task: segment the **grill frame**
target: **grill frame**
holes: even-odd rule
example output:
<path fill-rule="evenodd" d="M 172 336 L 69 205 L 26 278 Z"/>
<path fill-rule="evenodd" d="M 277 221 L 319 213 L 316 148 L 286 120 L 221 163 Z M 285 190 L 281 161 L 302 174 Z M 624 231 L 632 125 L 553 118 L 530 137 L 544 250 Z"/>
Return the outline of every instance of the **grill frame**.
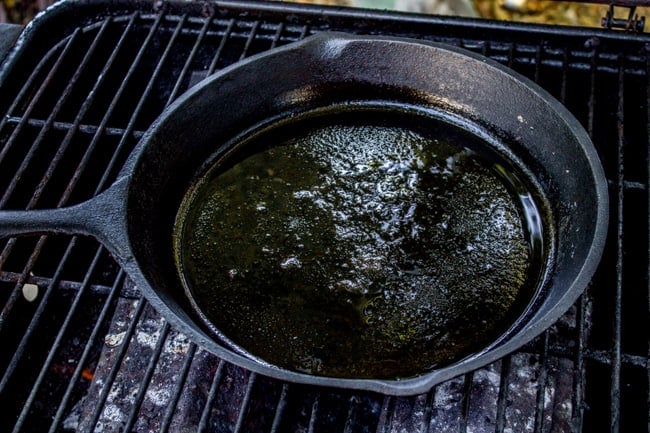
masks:
<path fill-rule="evenodd" d="M 497 59 L 549 87 L 562 102 L 575 103 L 568 75 L 589 78 L 586 106 L 572 107 L 593 137 L 607 132 L 596 144 L 605 163 L 613 199 L 607 259 L 593 285 L 575 307 L 575 351 L 560 344 L 556 326 L 520 352 L 533 354 L 541 360 L 537 380 L 544 385 L 555 377 L 553 358 L 570 359 L 574 364 L 571 426 L 574 431 L 629 430 L 650 417 L 648 410 L 648 346 L 625 351 L 631 339 L 627 312 L 641 310 L 640 325 L 648 329 L 650 288 L 638 296 L 630 290 L 636 280 L 648 282 L 647 229 L 644 250 L 640 252 L 623 230 L 629 220 L 648 226 L 649 218 L 635 217 L 630 202 L 643 199 L 648 212 L 648 172 L 638 160 L 648 160 L 648 111 L 649 40 L 646 36 L 600 30 L 538 26 L 296 5 L 232 1 L 215 4 L 162 4 L 163 15 L 148 2 L 62 2 L 32 22 L 0 69 L 0 88 L 6 96 L 32 59 L 38 56 L 39 45 L 69 32 L 75 42 L 86 36 L 78 27 L 89 24 L 91 32 L 102 26 L 94 22 L 104 14 L 127 17 L 114 20 L 150 25 L 159 20 L 160 30 L 150 37 L 160 54 L 178 27 L 180 38 L 192 36 L 210 38 L 212 30 L 229 36 L 213 46 L 232 57 L 209 62 L 208 72 L 257 51 L 261 45 L 272 47 L 320 30 L 389 34 L 451 42 Z M 26 282 L 50 285 L 51 299 L 57 300 L 62 292 L 78 295 L 77 310 L 97 296 L 105 297 L 105 317 L 114 313 L 118 290 L 121 298 L 138 300 L 138 290 L 123 282 L 122 272 L 105 260 L 106 252 L 86 238 L 55 237 L 17 240 L 12 248 L 23 251 L 19 260 L 17 253 L 2 254 L 0 281 L 12 291 L 0 317 L 0 334 L 11 348 L 25 345 L 16 362 L 2 363 L 7 382 L 16 382 L 33 336 L 12 343 L 6 339 L 7 329 L 25 329 L 38 334 L 41 327 L 21 323 L 10 326 L 4 320 L 20 299 L 22 286 Z M 306 427 L 318 432 L 329 420 L 349 431 L 363 430 L 358 413 L 370 413 L 377 431 L 391 431 L 398 425 L 441 426 L 435 391 L 413 399 L 381 398 L 363 393 L 347 393 L 279 384 L 249 373 L 235 421 L 228 430 L 244 430 L 262 384 L 269 387 L 279 398 L 269 431 L 300 424 L 296 412 L 309 411 Z M 29 128 L 46 128 L 44 138 L 53 131 L 106 138 L 117 148 L 128 148 L 136 143 L 151 119 L 126 118 L 112 125 L 76 123 L 76 119 L 36 118 L 24 115 L 1 119 L 0 141 L 8 129 L 24 123 Z M 493 368 L 502 372 L 495 413 L 494 430 L 503 432 L 509 425 L 508 382 L 519 353 L 498 362 Z M 462 432 L 472 427 L 472 391 L 478 371 L 461 379 L 463 389 L 457 428 Z M 39 268 L 40 258 L 29 253 L 40 249 L 42 254 L 58 254 L 78 261 L 90 252 L 88 272 L 66 271 L 66 260 Z M 116 153 L 114 167 L 99 179 L 99 187 L 68 197 L 73 203 L 101 191 L 118 169 L 127 151 Z M 534 413 L 534 431 L 546 431 L 550 427 L 545 417 L 545 385 L 538 388 Z M 146 384 L 155 374 L 166 339 L 160 338 L 141 377 Z M 224 398 L 218 387 L 234 367 L 220 363 L 209 393 L 213 402 Z M 137 427 L 147 387 L 141 387 L 124 425 Z M 38 403 L 39 388 L 47 384 L 53 374 L 50 368 L 43 368 L 32 382 L 42 381 L 40 387 L 29 386 L 27 394 L 34 394 L 32 405 Z M 631 408 L 626 387 L 641 386 L 637 395 L 645 395 L 645 407 Z M 17 413 L 16 431 L 37 429 L 29 423 L 34 409 Z M 184 363 L 189 370 L 178 379 L 178 390 L 191 372 L 190 364 L 200 351 L 190 343 Z M 8 200 L 2 202 L 18 208 L 60 205 L 62 201 L 33 203 Z M 158 427 L 161 432 L 173 425 L 173 404 L 168 406 Z M 169 95 L 155 103 L 162 108 L 178 95 L 184 83 L 168 88 Z M 106 333 L 107 318 L 86 334 L 93 341 Z M 611 344 L 591 345 L 594 333 L 611 334 Z M 66 377 L 74 384 L 82 380 L 86 361 Z M 208 428 L 215 423 L 208 403 L 199 424 Z M 34 308 L 29 318 L 47 318 L 50 307 Z M 60 425 L 69 406 L 59 404 L 53 419 Z M 135 322 L 148 309 L 141 300 L 133 318 L 133 332 L 137 334 Z M 152 68 L 150 92 L 165 68 Z M 59 329 L 75 327 L 74 314 L 62 320 Z M 149 110 L 146 98 L 134 103 L 136 113 Z M 214 30 L 202 26 L 205 16 L 217 19 Z M 629 298 L 645 301 L 645 307 L 630 309 Z M 646 102 L 631 89 L 644 84 Z M 611 106 L 598 95 L 616 95 L 616 102 Z M 598 384 L 600 372 L 607 373 L 609 386 Z M 39 365 L 55 364 L 56 350 Z M 160 336 L 176 335 L 168 326 L 162 325 Z M 558 83 L 546 78 L 549 72 L 565 77 Z M 645 126 L 645 131 L 629 132 L 629 124 Z M 598 399 L 599 388 L 610 389 L 606 399 Z M 597 317 L 595 326 L 586 326 L 588 315 Z M 410 420 L 397 420 L 407 406 Z M 7 397 L 4 378 L 0 392 L 3 402 Z M 296 410 L 298 396 L 304 396 L 305 404 Z M 613 303 L 612 311 L 604 310 L 605 299 Z M 0 111 L 7 112 L 7 102 L 0 99 Z M 645 372 L 645 385 L 638 385 L 638 379 Z M 630 113 L 630 107 L 640 107 L 641 113 Z M 239 51 L 229 48 L 234 40 Z M 603 105 L 613 112 L 599 111 Z M 597 318 L 607 319 L 601 327 Z M 42 297 L 38 306 L 48 304 Z M 74 253 L 83 244 L 84 252 Z"/>

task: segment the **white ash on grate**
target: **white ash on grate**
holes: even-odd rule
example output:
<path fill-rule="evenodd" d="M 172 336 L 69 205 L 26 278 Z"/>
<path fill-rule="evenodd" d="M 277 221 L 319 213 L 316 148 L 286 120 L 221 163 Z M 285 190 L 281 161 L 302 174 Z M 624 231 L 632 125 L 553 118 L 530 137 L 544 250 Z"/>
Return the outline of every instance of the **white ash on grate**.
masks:
<path fill-rule="evenodd" d="M 498 422 L 498 410 L 501 382 L 505 383 L 503 429 L 504 433 L 526 433 L 536 431 L 536 423 L 541 423 L 541 433 L 559 433 L 571 430 L 573 412 L 572 399 L 574 392 L 574 363 L 564 353 L 570 353 L 575 345 L 577 313 L 575 305 L 549 330 L 549 348 L 563 348 L 563 356 L 549 356 L 544 365 L 539 347 L 543 341 L 543 336 L 527 346 L 531 353 L 521 351 L 504 360 L 498 361 L 484 368 L 476 370 L 469 375 L 455 378 L 441 384 L 434 389 L 431 396 L 424 395 L 409 399 L 395 399 L 390 425 L 377 430 L 390 433 L 419 432 L 454 433 L 464 431 L 475 433 L 494 432 Z M 590 305 L 588 301 L 584 312 L 587 332 L 590 324 Z M 544 367 L 546 376 L 545 383 L 540 383 L 544 378 Z M 539 394 L 543 384 L 543 394 Z M 541 410 L 538 414 L 538 401 Z M 501 378 L 506 371 L 507 377 Z M 431 406 L 427 409 L 428 400 Z"/>
<path fill-rule="evenodd" d="M 138 301 L 126 299 L 119 299 L 108 333 L 104 340 L 104 346 L 91 385 L 83 399 L 77 403 L 64 423 L 64 427 L 78 431 L 113 432 L 123 431 L 132 411 L 136 409 L 136 402 L 148 364 L 162 336 L 164 321 L 151 307 L 146 306 L 143 315 L 136 325 L 133 336 L 127 341 L 127 330 L 138 307 Z M 171 331 L 164 342 L 161 354 L 149 383 L 145 384 L 146 388 L 133 428 L 135 432 L 155 431 L 159 428 L 190 344 L 183 335 Z M 90 424 L 98 407 L 100 411 L 98 420 L 93 429 Z M 101 398 L 106 386 L 111 386 L 103 405 Z M 119 364 L 119 352 L 128 344 L 123 360 Z M 115 379 L 110 383 L 111 374 L 115 374 Z"/>
<path fill-rule="evenodd" d="M 148 304 L 136 325 L 131 338 L 127 339 L 129 327 L 138 308 L 138 302 L 131 299 L 119 299 L 107 336 L 103 339 L 103 349 L 88 392 L 72 409 L 65 420 L 64 428 L 74 431 L 122 432 L 131 417 L 133 433 L 159 431 L 171 404 L 172 409 L 168 432 L 177 433 L 197 430 L 205 415 L 207 431 L 232 431 L 238 421 L 251 380 L 255 380 L 245 420 L 246 427 L 269 426 L 279 401 L 282 384 L 267 378 L 251 376 L 249 371 L 221 361 L 215 356 L 195 346 L 183 335 L 172 330 L 165 336 L 165 321 Z M 507 383 L 502 406 L 504 433 L 532 432 L 541 420 L 543 433 L 566 432 L 571 424 L 573 385 L 573 361 L 548 355 L 543 395 L 539 394 L 544 377 L 541 356 L 532 352 L 539 352 L 538 342 L 528 346 L 531 353 L 518 352 L 505 361 L 499 361 L 468 375 L 450 380 L 436 387 L 432 394 L 392 399 L 389 415 L 376 416 L 377 431 L 396 433 L 433 431 L 442 433 L 458 431 L 466 426 L 468 433 L 494 432 L 497 426 L 501 383 Z M 576 311 L 574 307 L 549 332 L 549 347 L 572 347 L 576 324 Z M 163 336 L 165 340 L 153 373 L 144 391 L 140 390 L 150 360 Z M 296 387 L 293 392 L 306 392 L 301 400 L 308 401 L 322 388 Z M 362 406 L 382 402 L 381 397 L 372 395 L 360 400 Z M 209 401 L 211 388 L 216 379 L 216 390 L 207 413 L 204 408 Z M 338 399 L 336 390 L 325 399 L 348 401 L 349 393 Z M 188 358 L 191 362 L 186 378 L 181 382 L 183 366 Z M 176 405 L 171 400 L 180 382 L 182 389 Z M 90 424 L 97 409 L 100 415 L 93 429 Z M 110 386 L 105 402 L 99 401 L 106 386 Z M 303 419 L 294 423 L 309 422 L 309 413 L 302 413 Z M 313 403 L 305 403 L 300 412 L 309 411 Z M 119 364 L 119 352 L 126 349 L 123 360 Z M 138 408 L 136 399 L 143 391 L 143 398 Z M 282 416 L 291 418 L 298 415 L 288 412 Z M 116 379 L 108 385 L 112 372 Z M 135 409 L 138 413 L 134 419 L 130 415 Z M 348 407 L 341 407 L 340 411 L 347 412 Z M 509 375 L 505 379 L 500 376 L 505 372 Z M 542 410 L 537 414 L 538 401 Z"/>
<path fill-rule="evenodd" d="M 428 431 L 420 422 L 415 426 L 410 423 L 393 422 L 389 432 L 396 433 L 408 430 L 412 432 L 429 431 L 448 433 L 463 431 L 461 424 L 466 423 L 466 431 L 476 433 L 495 432 L 498 421 L 497 416 L 503 362 L 499 361 L 491 365 L 473 372 L 468 393 L 465 375 L 440 384 L 435 390 L 432 401 L 430 422 Z M 505 400 L 505 413 L 504 432 L 513 433 L 523 433 L 535 431 L 537 401 L 540 382 L 541 364 L 536 356 L 520 353 L 511 357 Z M 551 359 L 546 366 L 550 370 L 546 384 L 541 415 L 543 417 L 542 432 L 566 432 L 571 420 L 572 366 L 565 360 Z M 467 414 L 463 415 L 464 407 L 468 403 Z"/>
<path fill-rule="evenodd" d="M 188 356 L 192 357 L 188 376 L 181 384 L 183 388 L 169 424 L 169 432 L 195 431 L 200 422 L 202 412 L 207 400 L 212 380 L 219 366 L 219 358 L 199 348 L 194 351 L 190 342 L 184 335 L 172 330 L 167 334 L 152 376 L 148 383 L 143 383 L 148 365 L 158 346 L 160 338 L 164 336 L 165 320 L 148 305 L 136 325 L 131 338 L 127 339 L 128 329 L 138 307 L 138 300 L 119 299 L 109 330 L 104 339 L 104 346 L 89 389 L 83 399 L 76 403 L 64 422 L 64 429 L 76 431 L 89 431 L 106 433 L 124 431 L 133 411 L 138 410 L 131 431 L 136 433 L 159 431 L 176 389 L 184 363 Z M 250 372 L 225 362 L 209 418 L 211 425 L 219 431 L 220 426 L 229 425 L 230 430 L 238 416 Z M 139 408 L 137 398 L 143 384 L 146 388 Z M 98 406 L 100 413 L 94 428 L 90 426 Z M 102 394 L 106 386 L 111 386 L 103 404 Z M 119 362 L 119 352 L 126 349 L 123 360 Z M 109 384 L 111 373 L 116 373 L 113 381 Z"/>

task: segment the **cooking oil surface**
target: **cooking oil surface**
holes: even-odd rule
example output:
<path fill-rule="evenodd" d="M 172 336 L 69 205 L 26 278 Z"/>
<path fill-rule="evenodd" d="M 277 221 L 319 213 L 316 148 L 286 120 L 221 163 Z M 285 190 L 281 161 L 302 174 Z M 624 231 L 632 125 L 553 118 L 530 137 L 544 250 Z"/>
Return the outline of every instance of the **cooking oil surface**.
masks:
<path fill-rule="evenodd" d="M 346 117 L 337 117 L 290 128 L 290 132 L 262 134 L 242 145 L 251 155 L 213 170 L 187 199 L 177 219 L 176 247 L 177 263 L 188 292 L 205 317 L 230 340 L 253 355 L 280 367 L 316 375 L 359 378 L 406 378 L 453 362 L 484 348 L 514 322 L 534 292 L 540 266 L 542 233 L 539 215 L 532 194 L 518 181 L 523 177 L 508 166 L 476 151 L 476 137 L 442 123 L 424 133 L 418 129 Z"/>

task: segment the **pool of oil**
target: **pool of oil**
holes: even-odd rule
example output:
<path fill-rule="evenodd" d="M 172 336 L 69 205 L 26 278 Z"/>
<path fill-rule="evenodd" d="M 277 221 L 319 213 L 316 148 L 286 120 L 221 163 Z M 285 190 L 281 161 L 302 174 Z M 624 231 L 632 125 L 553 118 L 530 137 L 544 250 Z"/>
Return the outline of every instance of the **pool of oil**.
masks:
<path fill-rule="evenodd" d="M 380 116 L 347 114 L 303 122 L 241 140 L 239 156 L 217 164 L 187 197 L 176 220 L 175 247 L 177 265 L 187 291 L 205 318 L 231 341 L 253 355 L 279 367 L 316 375 L 353 378 L 398 378 L 411 377 L 458 360 L 486 347 L 515 321 L 534 294 L 544 256 L 542 224 L 535 196 L 512 165 L 481 150 L 484 143 L 474 135 L 440 121 L 428 119 L 426 128 L 393 124 Z"/>

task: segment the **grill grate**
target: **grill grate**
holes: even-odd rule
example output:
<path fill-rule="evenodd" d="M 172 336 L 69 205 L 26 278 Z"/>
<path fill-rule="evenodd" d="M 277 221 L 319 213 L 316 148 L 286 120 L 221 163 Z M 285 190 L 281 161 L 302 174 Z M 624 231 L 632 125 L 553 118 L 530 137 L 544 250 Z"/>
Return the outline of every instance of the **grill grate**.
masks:
<path fill-rule="evenodd" d="M 457 432 L 480 431 L 650 431 L 650 359 L 649 215 L 648 185 L 650 37 L 595 30 L 546 27 L 258 2 L 160 3 L 102 1 L 61 3 L 34 22 L 0 72 L 0 209 L 29 209 L 55 207 L 81 202 L 103 191 L 114 179 L 125 158 L 157 115 L 187 88 L 216 71 L 243 58 L 324 30 L 403 36 L 445 42 L 489 56 L 538 82 L 567 106 L 588 130 L 602 159 L 610 185 L 611 209 L 609 237 L 603 261 L 587 292 L 558 323 L 520 351 L 489 366 L 440 385 L 427 394 L 406 399 L 281 383 L 226 363 L 190 343 L 155 313 L 102 247 L 89 238 L 65 236 L 24 237 L 0 241 L 0 399 L 2 431 L 241 431 L 378 432 L 415 431 Z M 25 298 L 26 287 L 39 293 L 33 302 Z"/>

